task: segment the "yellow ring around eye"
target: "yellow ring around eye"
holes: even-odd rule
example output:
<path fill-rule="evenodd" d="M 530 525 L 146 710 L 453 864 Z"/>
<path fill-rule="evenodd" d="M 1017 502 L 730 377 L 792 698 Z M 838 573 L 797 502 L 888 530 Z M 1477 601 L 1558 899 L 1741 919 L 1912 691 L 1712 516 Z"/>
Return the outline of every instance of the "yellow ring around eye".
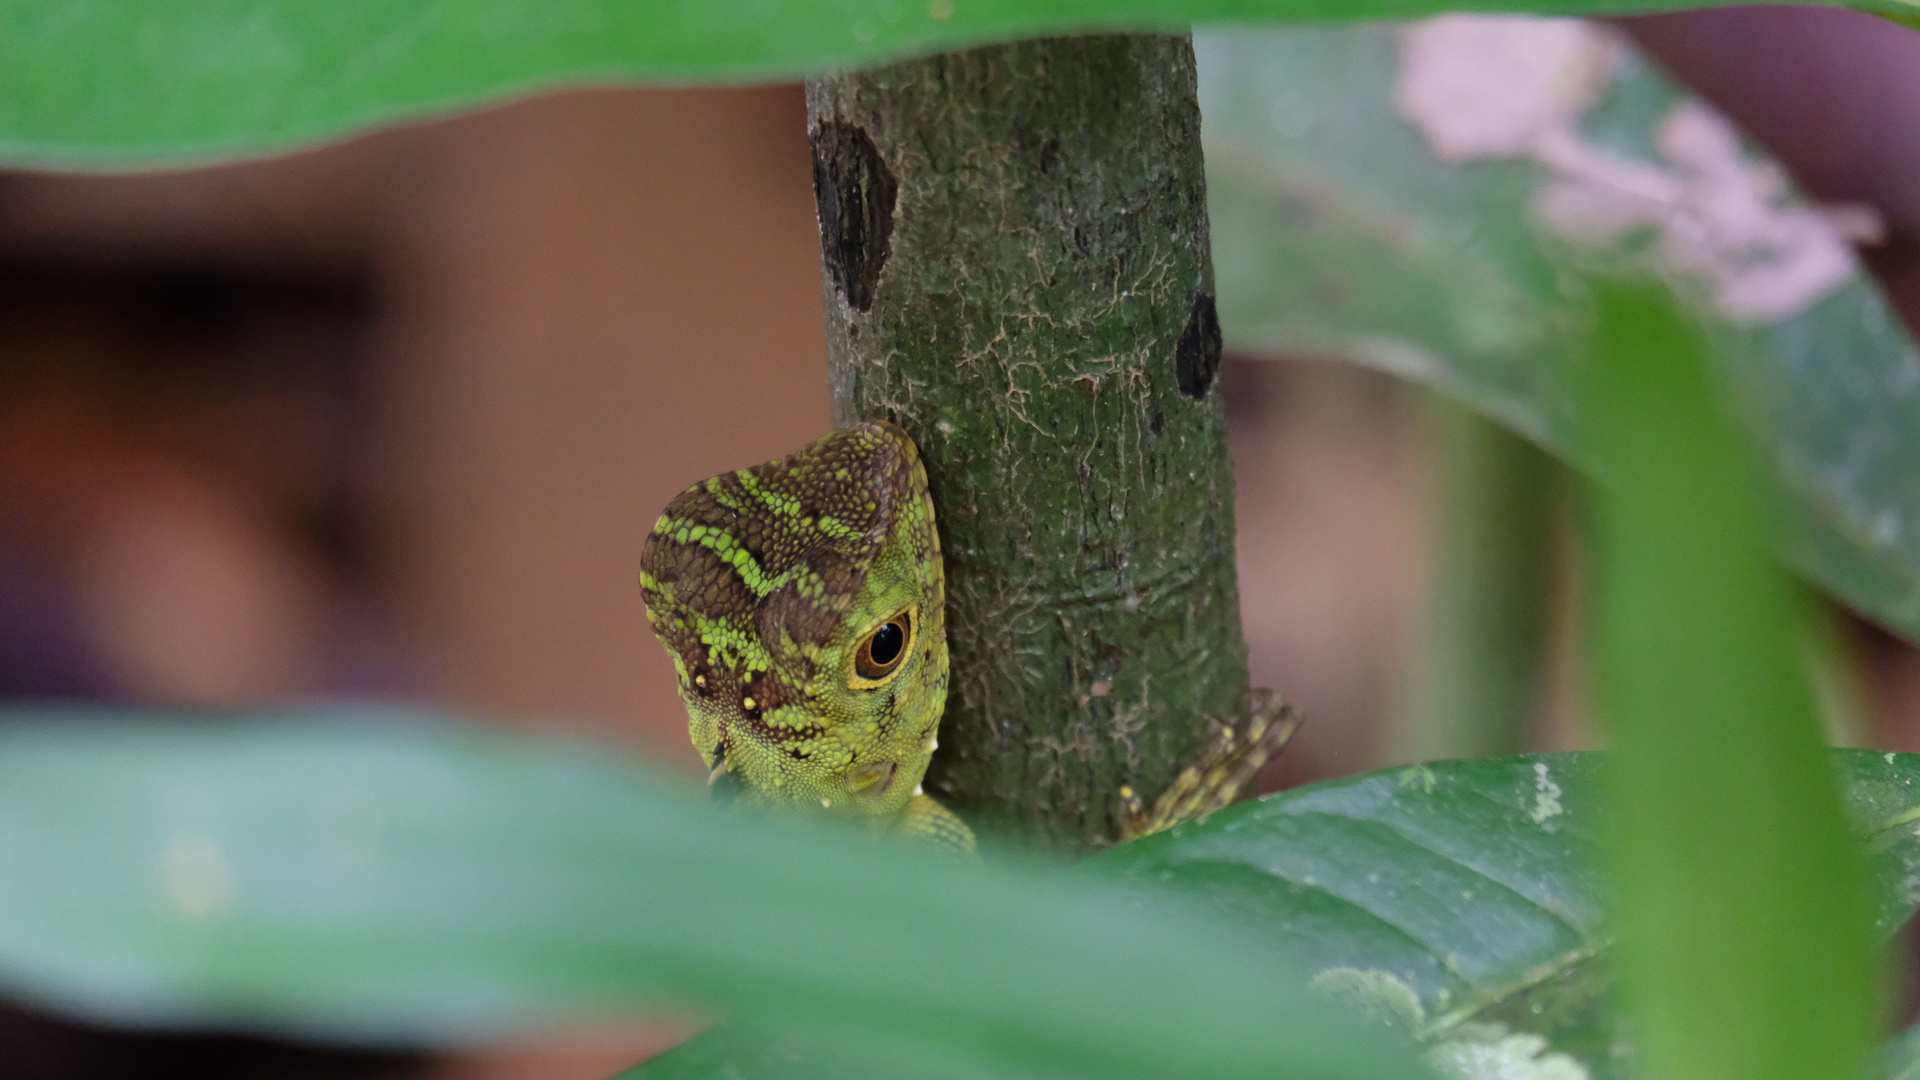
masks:
<path fill-rule="evenodd" d="M 849 687 L 856 689 L 876 689 L 889 683 L 902 671 L 916 644 L 919 621 L 917 605 L 901 611 L 886 619 L 863 636 L 855 645 L 852 666 L 848 679 Z"/>

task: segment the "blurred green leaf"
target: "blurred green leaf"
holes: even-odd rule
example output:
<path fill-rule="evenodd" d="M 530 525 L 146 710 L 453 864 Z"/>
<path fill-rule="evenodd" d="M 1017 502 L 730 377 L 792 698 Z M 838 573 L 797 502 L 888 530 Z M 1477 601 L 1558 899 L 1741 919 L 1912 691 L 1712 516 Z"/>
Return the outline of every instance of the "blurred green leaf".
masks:
<path fill-rule="evenodd" d="M 614 1080 L 846 1080 L 853 1077 L 883 1077 L 887 1080 L 1096 1080 L 1090 1076 L 993 1068 L 953 1055 L 934 1055 L 908 1048 L 888 1047 L 855 1039 L 827 1039 L 740 1022 L 728 1022 L 717 1025 L 676 1048 L 618 1076 Z"/>
<path fill-rule="evenodd" d="M 1889 1042 L 1882 1050 L 1881 1069 L 1880 1075 L 1887 1080 L 1920 1080 L 1920 1026 L 1908 1030 Z"/>
<path fill-rule="evenodd" d="M 1094 857 L 1073 872 L 1128 882 L 1150 894 L 1174 893 L 1205 906 L 1222 926 L 1253 927 L 1261 948 L 1276 948 L 1334 992 L 1371 1002 L 1433 1047 L 1503 1033 L 1544 1036 L 1549 1052 L 1572 1055 L 1596 1078 L 1628 1075 L 1605 960 L 1614 938 L 1603 920 L 1605 793 L 1602 754 L 1583 753 L 1437 763 L 1318 783 L 1267 797 Z M 1830 758 L 1857 832 L 1871 854 L 1877 927 L 1888 934 L 1913 915 L 1920 872 L 1920 755 L 1834 750 Z M 795 1080 L 864 1074 L 876 1053 L 745 1025 L 723 1024 L 631 1074 L 649 1080 Z M 923 1059 L 911 1074 L 896 1060 L 887 1075 L 916 1080 L 965 1080 L 998 1075 Z"/>
<path fill-rule="evenodd" d="M 1394 1055 L 1299 989 L 1315 972 L 1386 972 L 1413 991 L 1430 1041 L 1476 1021 L 1547 1033 L 1565 1050 L 1597 1035 L 1603 982 L 1585 959 L 1606 943 L 1593 860 L 1597 757 L 1578 754 L 1443 764 L 1312 785 L 1101 856 L 1072 872 L 979 867 L 792 821 L 735 818 L 682 787 L 585 748 L 484 732 L 391 712 L 288 714 L 248 723 L 86 710 L 13 710 L 0 730 L 0 984 L 9 994 L 78 1015 L 143 1024 L 214 1024 L 355 1038 L 429 1042 L 630 1013 L 660 999 L 734 1009 L 753 1024 L 722 1027 L 654 1065 L 670 1078 L 729 1063 L 743 1077 L 842 1075 L 863 1061 L 904 1080 L 1130 1075 L 1251 1076 L 1291 1061 L 1298 1076 L 1389 1075 Z M 1837 752 L 1842 789 L 1870 839 L 1882 928 L 1910 913 L 1920 860 L 1920 757 Z"/>
<path fill-rule="evenodd" d="M 1612 744 L 1613 878 L 1622 975 L 1639 1062 L 1647 1075 L 1692 1080 L 1787 1080 L 1864 1075 L 1877 1015 L 1861 866 L 1848 844 L 1801 651 L 1802 602 L 1765 546 L 1770 534 L 1759 479 L 1725 406 L 1704 335 L 1677 313 L 1664 288 L 1601 286 L 1596 346 L 1586 374 L 1592 443 L 1606 482 L 1591 488 L 1592 648 L 1596 707 Z"/>
<path fill-rule="evenodd" d="M 1450 397 L 1431 392 L 1422 396 L 1419 454 L 1423 462 L 1426 571 L 1415 609 L 1420 614 L 1403 656 L 1393 711 L 1391 761 L 1409 761 L 1506 756 L 1524 751 L 1548 670 L 1546 650 L 1563 529 L 1559 520 L 1567 472 L 1531 442 Z"/>
<path fill-rule="evenodd" d="M 1707 330 L 1720 366 L 1733 380 L 1786 508 L 1783 547 L 1792 564 L 1850 606 L 1920 640 L 1920 353 L 1869 279 L 1857 270 L 1800 312 L 1771 320 L 1725 314 L 1704 277 L 1674 269 L 1646 227 L 1606 242 L 1573 238 L 1543 223 L 1550 194 L 1564 207 L 1585 198 L 1589 219 L 1636 211 L 1630 198 L 1608 201 L 1593 177 L 1654 186 L 1702 177 L 1656 144 L 1698 113 L 1683 94 L 1620 41 L 1612 45 L 1614 73 L 1578 125 L 1580 159 L 1563 168 L 1521 155 L 1445 163 L 1396 102 L 1403 39 L 1393 27 L 1343 27 L 1200 35 L 1196 38 L 1221 322 L 1229 348 L 1245 354 L 1341 358 L 1432 384 L 1591 473 L 1598 457 L 1578 426 L 1587 409 L 1571 366 L 1591 332 L 1596 300 L 1582 281 L 1591 272 L 1665 266 L 1678 295 Z M 1779 180 L 1756 158 L 1747 170 L 1759 189 Z M 1767 251 L 1741 252 L 1759 268 Z M 1693 228 L 1734 228 L 1700 219 Z"/>
<path fill-rule="evenodd" d="M 0 161 L 39 166 L 102 167 L 254 154 L 390 122 L 556 87 L 587 84 L 790 78 L 805 72 L 1018 37 L 1099 30 L 1174 29 L 1205 21 L 1312 21 L 1416 17 L 1464 5 L 1418 0 L 651 0 L 427 0 L 411 4 L 377 0 L 292 4 L 277 0 L 4 0 L 0 13 Z M 1659 0 L 1536 0 L 1530 4 L 1480 3 L 1561 15 L 1669 7 Z M 1916 13 L 1916 0 L 1857 0 L 1863 10 Z"/>
<path fill-rule="evenodd" d="M 1005 1068 L 1135 1077 L 1404 1077 L 1412 1061 L 1285 975 L 1287 961 L 1172 900 L 1145 906 L 1113 885 L 1014 866 L 990 867 L 811 822 L 729 814 L 683 783 L 646 775 L 609 754 L 383 713 L 289 715 L 241 724 L 100 711 L 8 709 L 0 735 L 0 983 L 10 995 L 80 1015 L 145 1024 L 201 1023 L 385 1039 L 433 1040 L 618 1015 L 666 999 Z"/>

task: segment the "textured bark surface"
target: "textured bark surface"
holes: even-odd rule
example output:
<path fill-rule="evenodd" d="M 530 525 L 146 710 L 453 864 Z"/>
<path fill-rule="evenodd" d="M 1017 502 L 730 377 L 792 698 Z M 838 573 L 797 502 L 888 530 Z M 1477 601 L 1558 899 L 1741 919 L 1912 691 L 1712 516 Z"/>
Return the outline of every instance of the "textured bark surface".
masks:
<path fill-rule="evenodd" d="M 928 789 L 985 830 L 1070 852 L 1107 842 L 1116 834 L 1122 784 L 1152 800 L 1220 724 L 1238 720 L 1247 683 L 1234 562 L 1233 485 L 1217 378 L 1221 339 L 1214 307 L 1192 50 L 1187 37 L 1106 36 L 1021 42 L 818 79 L 807 87 L 820 211 L 836 423 L 883 417 L 905 426 L 926 454 L 947 560 L 954 684 Z"/>

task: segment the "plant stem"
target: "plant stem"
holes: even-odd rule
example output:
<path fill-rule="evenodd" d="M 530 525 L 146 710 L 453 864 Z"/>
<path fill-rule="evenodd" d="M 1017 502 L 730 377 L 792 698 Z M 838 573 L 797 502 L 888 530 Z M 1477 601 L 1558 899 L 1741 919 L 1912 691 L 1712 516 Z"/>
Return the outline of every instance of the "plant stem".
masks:
<path fill-rule="evenodd" d="M 1071 853 L 1109 842 L 1117 834 L 1122 784 L 1152 799 L 1206 740 L 1210 724 L 1238 720 L 1247 683 L 1234 562 L 1233 484 L 1216 376 L 1219 358 L 1191 40 L 1180 36 L 1106 36 L 1019 42 L 812 80 L 807 88 L 826 265 L 825 286 L 836 422 L 889 418 L 913 434 L 927 460 L 946 554 L 954 674 L 941 745 L 926 787 L 987 831 Z"/>
<path fill-rule="evenodd" d="M 1523 751 L 1528 722 L 1538 707 L 1543 669 L 1544 625 L 1554 530 L 1555 471 L 1550 457 L 1526 440 L 1452 400 L 1427 395 L 1424 440 L 1431 462 L 1429 510 L 1430 576 L 1411 677 L 1404 695 L 1396 757 L 1406 761 L 1499 756 Z"/>

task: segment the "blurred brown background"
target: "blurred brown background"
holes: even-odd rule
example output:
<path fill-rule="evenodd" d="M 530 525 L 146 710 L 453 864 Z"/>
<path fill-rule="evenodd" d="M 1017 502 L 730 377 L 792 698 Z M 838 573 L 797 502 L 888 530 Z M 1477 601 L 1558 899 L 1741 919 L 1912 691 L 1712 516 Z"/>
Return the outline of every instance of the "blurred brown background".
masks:
<path fill-rule="evenodd" d="M 258 164 L 136 177 L 9 176 L 0 182 L 0 691 L 13 698 L 99 698 L 223 705 L 340 695 L 422 700 L 517 724 L 576 728 L 692 768 L 668 662 L 647 628 L 637 586 L 637 553 L 660 508 L 690 482 L 789 452 L 830 427 L 810 165 L 799 88 L 570 93 Z M 673 1035 L 643 1030 L 473 1055 L 440 1067 L 448 1077 L 606 1076 Z M 77 1052 L 79 1033 L 37 1030 L 0 1028 L 0 1076 L 121 1076 Z M 237 1076 L 290 1075 L 292 1058 L 258 1067 L 258 1047 L 211 1047 Z M 123 1075 L 223 1075 L 224 1065 L 152 1073 L 130 1063 Z M 16 1073 L 26 1045 L 43 1046 L 44 1072 Z"/>
<path fill-rule="evenodd" d="M 635 578 L 640 543 L 660 508 L 686 484 L 793 450 L 830 426 L 811 178 L 799 88 L 571 92 L 259 163 L 149 176 L 0 176 L 0 697 L 242 704 L 320 696 L 373 696 L 444 704 L 498 721 L 582 730 L 692 769 L 666 657 L 647 632 Z M 1300 701 L 1311 723 L 1269 783 L 1348 773 L 1396 761 L 1393 732 L 1408 644 L 1425 596 L 1429 461 L 1420 394 L 1377 375 L 1331 364 L 1238 360 L 1225 373 L 1240 491 L 1240 572 L 1255 679 Z M 1633 33 L 1780 155 L 1816 197 L 1871 202 L 1889 217 L 1891 239 L 1870 256 L 1913 320 L 1920 303 L 1920 36 L 1846 12 L 1756 8 L 1634 21 Z M 678 1038 L 684 1023 L 423 1056 L 335 1052 L 248 1040 L 108 1033 L 21 1012 L 0 1012 L 0 1079 L 428 1075 L 449 1080 L 595 1080 Z M 1848 624 L 1877 743 L 1920 750 L 1920 654 L 1885 633 Z M 1533 741 L 1562 747 L 1587 741 L 1561 664 L 1541 692 Z"/>

